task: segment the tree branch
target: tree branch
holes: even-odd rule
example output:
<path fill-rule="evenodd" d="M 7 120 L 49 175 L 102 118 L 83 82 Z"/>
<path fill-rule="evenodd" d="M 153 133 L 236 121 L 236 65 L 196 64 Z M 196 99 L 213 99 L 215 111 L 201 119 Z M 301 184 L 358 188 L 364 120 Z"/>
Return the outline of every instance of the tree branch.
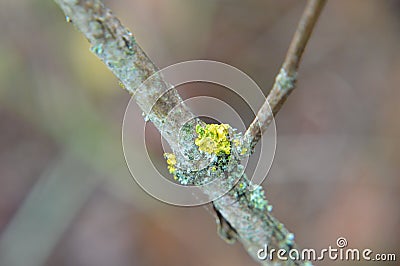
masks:
<path fill-rule="evenodd" d="M 250 143 L 250 147 L 253 148 L 257 143 L 272 121 L 274 116 L 278 113 L 287 98 L 294 89 L 296 85 L 298 68 L 305 48 L 323 8 L 327 0 L 309 0 L 300 20 L 296 31 L 294 35 L 281 69 L 265 102 L 258 112 L 254 120 L 247 130 L 244 137 Z"/>
<path fill-rule="evenodd" d="M 73 23 L 86 37 L 92 45 L 91 50 L 100 58 L 122 83 L 125 89 L 129 92 L 148 118 L 155 125 L 174 151 L 179 150 L 181 138 L 179 134 L 183 123 L 196 116 L 188 109 L 175 89 L 169 90 L 170 86 L 160 77 L 153 78 L 151 82 L 146 82 L 144 86 L 139 86 L 149 77 L 156 72 L 157 68 L 146 55 L 137 43 L 128 29 L 124 27 L 116 17 L 98 0 L 54 0 L 64 12 L 68 21 Z M 228 173 L 221 171 L 218 177 L 221 181 L 217 186 L 203 189 L 205 194 L 212 198 L 234 185 L 233 181 L 238 182 L 228 193 L 213 202 L 219 218 L 224 220 L 236 234 L 250 256 L 264 265 L 304 265 L 303 261 L 292 260 L 271 262 L 270 260 L 261 261 L 257 260 L 257 251 L 267 245 L 269 249 L 283 249 L 287 251 L 297 247 L 294 242 L 293 235 L 276 219 L 272 215 L 270 206 L 263 208 L 257 208 L 252 201 L 254 198 L 259 199 L 264 192 L 260 189 L 253 191 L 246 189 L 250 184 L 246 177 L 241 174 L 239 183 L 233 176 L 239 172 L 240 165 L 236 164 L 233 170 Z M 188 138 L 192 140 L 180 146 L 198 150 L 194 142 L 194 138 Z M 302 20 L 304 27 L 303 32 L 310 34 L 308 19 Z M 297 65 L 296 61 L 287 60 L 287 69 L 295 69 Z M 302 49 L 295 49 L 299 45 L 294 45 L 291 54 L 301 55 Z M 306 42 L 301 35 L 296 38 L 298 43 Z M 206 173 L 200 176 L 205 181 L 210 178 Z M 312 6 L 319 6 L 319 1 L 311 1 Z M 193 130 L 189 133 L 196 137 L 196 132 Z M 195 124 L 202 123 L 198 120 L 193 120 Z M 171 115 L 172 110 L 177 115 Z"/>

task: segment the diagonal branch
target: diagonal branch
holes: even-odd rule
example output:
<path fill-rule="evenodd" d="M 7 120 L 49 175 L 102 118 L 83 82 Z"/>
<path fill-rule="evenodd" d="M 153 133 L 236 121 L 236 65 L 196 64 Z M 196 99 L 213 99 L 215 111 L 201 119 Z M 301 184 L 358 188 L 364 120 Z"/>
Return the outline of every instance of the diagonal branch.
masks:
<path fill-rule="evenodd" d="M 67 21 L 71 22 L 84 34 L 91 44 L 91 49 L 94 54 L 101 59 L 120 81 L 146 115 L 154 124 L 169 144 L 173 150 L 179 149 L 179 135 L 182 123 L 188 121 L 195 116 L 186 106 L 175 89 L 168 89 L 169 85 L 160 77 L 153 78 L 151 82 L 146 82 L 144 86 L 139 86 L 157 71 L 157 68 L 151 61 L 136 42 L 129 30 L 104 6 L 100 0 L 55 0 L 67 17 Z M 293 236 L 271 213 L 271 208 L 255 208 L 249 201 L 252 197 L 259 199 L 264 192 L 260 189 L 256 191 L 258 195 L 237 185 L 229 191 L 229 193 L 214 201 L 213 204 L 221 220 L 220 225 L 225 221 L 238 236 L 238 240 L 242 243 L 249 255 L 257 260 L 257 252 L 266 245 L 271 249 L 284 249 L 288 251 L 297 247 L 293 240 Z M 295 39 L 291 53 L 300 57 L 303 49 L 295 48 L 304 46 L 311 32 L 309 19 L 315 22 L 317 16 L 312 14 L 319 13 L 322 6 L 320 1 L 311 0 L 307 8 L 308 19 L 302 19 L 303 34 L 296 33 Z M 227 187 L 232 188 L 232 178 L 222 173 L 219 179 L 223 180 L 218 188 L 205 190 L 204 193 L 211 198 L 220 193 L 217 189 L 225 191 Z M 307 265 L 304 261 L 290 259 L 286 261 L 274 262 L 267 260 L 258 262 L 267 265 Z M 298 64 L 295 60 L 286 60 L 285 68 L 292 76 L 296 71 Z M 246 187 L 251 183 L 242 175 L 240 183 Z M 285 80 L 283 76 L 278 82 L 281 89 L 285 86 Z M 194 141 L 186 143 L 189 148 L 197 149 Z M 232 232 L 225 235 L 233 236 Z M 207 174 L 201 177 L 207 179 Z"/>
<path fill-rule="evenodd" d="M 294 35 L 281 69 L 265 102 L 258 112 L 254 120 L 245 133 L 245 139 L 250 143 L 250 147 L 253 148 L 257 143 L 272 121 L 274 116 L 276 115 L 290 94 L 294 89 L 296 85 L 298 68 L 305 48 L 323 8 L 327 0 L 309 0 L 301 18 L 296 31 Z"/>

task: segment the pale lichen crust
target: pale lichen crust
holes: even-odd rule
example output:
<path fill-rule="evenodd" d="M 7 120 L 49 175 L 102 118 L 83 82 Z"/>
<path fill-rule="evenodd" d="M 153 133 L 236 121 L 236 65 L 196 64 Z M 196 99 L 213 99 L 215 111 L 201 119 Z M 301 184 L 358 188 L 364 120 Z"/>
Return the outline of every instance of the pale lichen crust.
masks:
<path fill-rule="evenodd" d="M 269 212 L 273 209 L 266 199 L 264 191 L 261 186 L 254 186 L 248 179 L 244 171 L 244 167 L 240 162 L 245 156 L 249 156 L 250 150 L 249 145 L 243 139 L 242 133 L 237 133 L 236 130 L 227 124 L 218 124 L 188 123 L 182 129 L 182 133 L 181 137 L 184 143 L 181 147 L 180 155 L 172 153 L 165 153 L 164 156 L 166 160 L 169 173 L 174 176 L 174 180 L 183 185 L 202 185 L 216 179 L 221 179 L 227 180 L 231 188 L 228 193 L 232 193 L 238 201 L 243 201 L 250 207 L 262 211 L 266 210 Z M 196 169 L 186 167 L 186 165 L 193 165 L 193 160 L 201 158 L 205 160 L 209 163 L 204 168 Z M 193 140 L 195 149 L 193 151 Z M 188 159 L 191 163 L 187 164 Z"/>

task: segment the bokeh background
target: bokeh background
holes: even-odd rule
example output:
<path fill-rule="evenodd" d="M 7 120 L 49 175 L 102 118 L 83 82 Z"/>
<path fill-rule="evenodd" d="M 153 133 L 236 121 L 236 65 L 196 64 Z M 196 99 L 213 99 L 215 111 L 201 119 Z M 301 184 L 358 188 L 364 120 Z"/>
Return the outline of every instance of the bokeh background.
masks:
<path fill-rule="evenodd" d="M 53 1 L 35 0 L 1 0 L 0 5 L 0 266 L 72 265 L 76 266 L 175 265 L 256 265 L 239 244 L 228 245 L 218 237 L 214 218 L 206 208 L 180 208 L 161 203 L 144 193 L 132 179 L 124 161 L 121 143 L 121 123 L 130 96 L 119 88 L 117 80 L 89 50 L 89 45 L 82 35 L 66 22 L 61 11 Z M 328 2 L 304 56 L 297 88 L 277 117 L 278 146 L 274 163 L 264 186 L 276 216 L 294 233 L 301 247 L 320 249 L 335 245 L 337 237 L 345 237 L 352 248 L 372 248 L 374 252 L 395 253 L 400 261 L 400 89 L 400 5 L 398 1 L 337 0 Z M 157 65 L 162 67 L 185 60 L 206 59 L 218 60 L 235 66 L 250 75 L 267 93 L 283 59 L 306 1 L 239 0 L 154 0 L 138 1 L 109 0 L 105 2 L 134 33 L 138 42 Z M 337 265 L 341 262 L 323 261 L 316 265 Z M 399 265 L 395 262 L 376 263 L 370 265 Z M 160 138 L 155 131 L 150 131 L 150 137 Z M 159 147 L 149 143 L 149 152 Z M 143 119 L 139 111 L 136 119 Z"/>

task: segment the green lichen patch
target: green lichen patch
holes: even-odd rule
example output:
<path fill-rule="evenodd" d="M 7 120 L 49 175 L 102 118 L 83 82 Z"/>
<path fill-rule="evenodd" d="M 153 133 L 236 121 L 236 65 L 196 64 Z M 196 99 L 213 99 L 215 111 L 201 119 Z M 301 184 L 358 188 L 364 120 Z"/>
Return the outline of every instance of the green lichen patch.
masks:
<path fill-rule="evenodd" d="M 280 90 L 284 91 L 288 91 L 293 89 L 296 81 L 296 74 L 293 76 L 289 76 L 285 69 L 283 68 L 282 68 L 276 78 L 277 83 L 279 86 Z"/>
<path fill-rule="evenodd" d="M 265 194 L 261 186 L 257 186 L 254 190 L 249 193 L 249 203 L 251 207 L 261 210 L 264 210 L 268 204 L 268 202 L 265 197 Z"/>

